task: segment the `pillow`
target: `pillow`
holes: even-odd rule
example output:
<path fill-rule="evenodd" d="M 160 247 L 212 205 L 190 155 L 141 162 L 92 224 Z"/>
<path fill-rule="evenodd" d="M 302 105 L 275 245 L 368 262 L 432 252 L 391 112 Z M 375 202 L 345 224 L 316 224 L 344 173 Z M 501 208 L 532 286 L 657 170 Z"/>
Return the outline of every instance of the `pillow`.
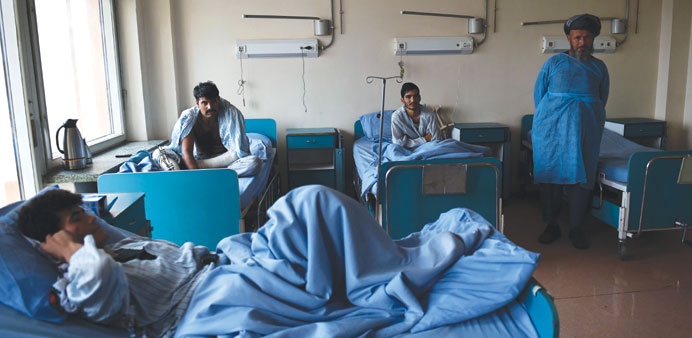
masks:
<path fill-rule="evenodd" d="M 0 216 L 0 303 L 10 307 L 35 319 L 54 322 L 61 322 L 66 316 L 51 306 L 49 300 L 53 284 L 58 278 L 57 268 L 50 257 L 35 248 L 20 232 L 17 225 L 18 213 L 25 202 L 18 205 L 4 216 Z M 133 234 L 108 224 L 100 218 L 96 218 L 108 237 L 107 243 L 113 243 Z M 42 190 L 37 196 L 58 187 L 51 186 Z"/>
<path fill-rule="evenodd" d="M 374 112 L 360 116 L 360 120 L 365 136 L 371 141 L 379 141 L 380 119 L 377 115 L 381 112 Z M 383 139 L 391 142 L 392 138 L 391 125 L 391 118 L 394 110 L 384 110 Z"/>

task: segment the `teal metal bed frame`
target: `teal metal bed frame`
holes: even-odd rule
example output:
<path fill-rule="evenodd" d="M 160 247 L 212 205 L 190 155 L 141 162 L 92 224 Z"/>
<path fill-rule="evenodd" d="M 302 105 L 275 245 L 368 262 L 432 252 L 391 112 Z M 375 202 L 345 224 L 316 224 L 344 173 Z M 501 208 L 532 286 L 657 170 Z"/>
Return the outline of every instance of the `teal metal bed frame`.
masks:
<path fill-rule="evenodd" d="M 628 182 L 611 181 L 602 176 L 598 177 L 597 195 L 593 201 L 591 212 L 594 216 L 615 228 L 618 233 L 618 254 L 623 261 L 627 256 L 626 239 L 636 236 L 643 232 L 669 230 L 683 230 L 682 243 L 688 243 L 685 238 L 687 226 L 692 224 L 692 182 L 679 182 L 682 166 L 685 161 L 692 165 L 692 150 L 679 151 L 642 152 L 631 154 L 628 163 Z M 524 175 L 522 184 L 532 184 L 531 174 L 532 168 L 531 144 L 528 140 L 528 132 L 531 128 L 533 115 L 524 115 L 522 120 L 521 143 L 522 151 L 527 153 L 522 159 L 520 172 Z"/>
<path fill-rule="evenodd" d="M 397 161 L 383 163 L 379 175 L 378 187 L 377 204 L 381 206 L 383 213 L 382 223 L 392 238 L 401 238 L 413 232 L 419 231 L 422 225 L 432 222 L 438 218 L 440 214 L 456 207 L 464 207 L 476 211 L 502 232 L 503 222 L 501 207 L 501 188 L 502 166 L 497 158 L 468 158 L 451 160 Z M 539 336 L 543 338 L 559 336 L 559 317 L 552 297 L 536 280 L 532 278 L 517 299 L 526 309 Z M 426 175 L 439 175 L 442 173 L 464 175 L 464 193 L 459 193 L 452 187 L 453 192 L 438 191 L 431 193 L 425 193 Z M 360 121 L 355 121 L 354 134 L 356 139 L 364 136 Z M 441 177 L 442 181 L 455 179 L 448 177 Z M 396 224 L 396 229 L 389 225 Z"/>
<path fill-rule="evenodd" d="M 232 169 L 211 169 L 109 174 L 101 175 L 97 182 L 99 192 L 145 192 L 145 212 L 152 225 L 152 238 L 168 240 L 180 245 L 188 241 L 214 249 L 219 240 L 225 237 L 242 232 L 263 224 L 266 217 L 266 211 L 280 195 L 280 179 L 278 173 L 278 156 L 275 155 L 267 184 L 261 193 L 245 208 L 241 211 L 238 178 Z M 271 139 L 273 147 L 276 148 L 276 122 L 272 119 L 246 119 L 246 132 L 252 132 L 264 135 Z M 249 220 L 249 216 L 256 217 Z"/>

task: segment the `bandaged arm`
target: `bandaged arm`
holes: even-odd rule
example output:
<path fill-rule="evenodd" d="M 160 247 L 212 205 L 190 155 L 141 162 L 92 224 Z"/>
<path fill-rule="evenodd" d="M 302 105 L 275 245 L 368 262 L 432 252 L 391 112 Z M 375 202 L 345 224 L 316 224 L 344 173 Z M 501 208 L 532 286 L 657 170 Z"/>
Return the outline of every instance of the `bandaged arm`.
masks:
<path fill-rule="evenodd" d="M 129 292 L 128 283 L 121 265 L 103 250 L 97 248 L 91 235 L 87 235 L 84 239 L 84 245 L 71 256 L 67 274 L 54 285 L 59 294 L 61 301 L 61 305 L 68 313 L 80 312 L 88 319 L 99 322 L 112 322 L 120 320 L 125 313 L 129 303 Z"/>

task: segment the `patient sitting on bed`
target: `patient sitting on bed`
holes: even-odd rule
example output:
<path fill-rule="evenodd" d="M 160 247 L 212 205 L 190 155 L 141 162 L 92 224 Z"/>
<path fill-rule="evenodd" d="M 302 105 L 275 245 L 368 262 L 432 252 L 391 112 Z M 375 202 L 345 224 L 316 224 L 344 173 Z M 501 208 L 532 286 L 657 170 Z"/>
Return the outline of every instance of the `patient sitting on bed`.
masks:
<path fill-rule="evenodd" d="M 174 127 L 169 145 L 158 149 L 153 155 L 154 160 L 165 170 L 175 170 L 181 167 L 188 169 L 221 168 L 227 167 L 235 170 L 239 176 L 253 176 L 261 166 L 261 160 L 256 156 L 250 154 L 249 140 L 245 132 L 245 122 L 242 113 L 229 102 L 219 96 L 219 90 L 213 82 L 209 81 L 198 84 L 192 91 L 196 101 L 196 105 L 182 112 Z"/>
<path fill-rule="evenodd" d="M 407 82 L 402 85 L 401 92 L 401 101 L 404 105 L 396 110 L 393 114 L 391 120 L 391 126 L 393 139 L 393 143 L 403 146 L 408 149 L 413 150 L 426 142 L 444 140 L 438 126 L 435 113 L 427 108 L 420 105 L 421 98 L 419 88 L 413 83 Z"/>

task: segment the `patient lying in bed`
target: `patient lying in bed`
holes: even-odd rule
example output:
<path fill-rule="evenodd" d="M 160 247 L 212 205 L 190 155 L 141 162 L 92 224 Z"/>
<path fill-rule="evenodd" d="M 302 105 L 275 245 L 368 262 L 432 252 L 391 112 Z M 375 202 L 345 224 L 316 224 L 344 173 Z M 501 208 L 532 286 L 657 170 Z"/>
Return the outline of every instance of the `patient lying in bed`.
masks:
<path fill-rule="evenodd" d="M 30 200 L 20 212 L 20 227 L 26 236 L 42 241 L 40 248 L 66 264 L 61 265 L 62 277 L 54 285 L 59 305 L 64 311 L 152 336 L 243 335 L 253 336 L 277 333 L 283 336 L 391 336 L 403 333 L 446 332 L 490 332 L 494 335 L 535 336 L 530 320 L 519 304 L 513 301 L 533 272 L 538 256 L 514 245 L 478 215 L 466 209 L 454 209 L 420 231 L 396 242 L 391 239 L 362 206 L 347 196 L 321 186 L 308 186 L 290 191 L 268 211 L 270 219 L 257 233 L 248 233 L 227 237 L 219 243 L 216 253 L 189 243 L 180 247 L 168 242 L 133 236 L 106 246 L 106 235 L 92 216 L 85 214 L 80 206 L 81 196 L 60 190 L 48 191 Z"/>

